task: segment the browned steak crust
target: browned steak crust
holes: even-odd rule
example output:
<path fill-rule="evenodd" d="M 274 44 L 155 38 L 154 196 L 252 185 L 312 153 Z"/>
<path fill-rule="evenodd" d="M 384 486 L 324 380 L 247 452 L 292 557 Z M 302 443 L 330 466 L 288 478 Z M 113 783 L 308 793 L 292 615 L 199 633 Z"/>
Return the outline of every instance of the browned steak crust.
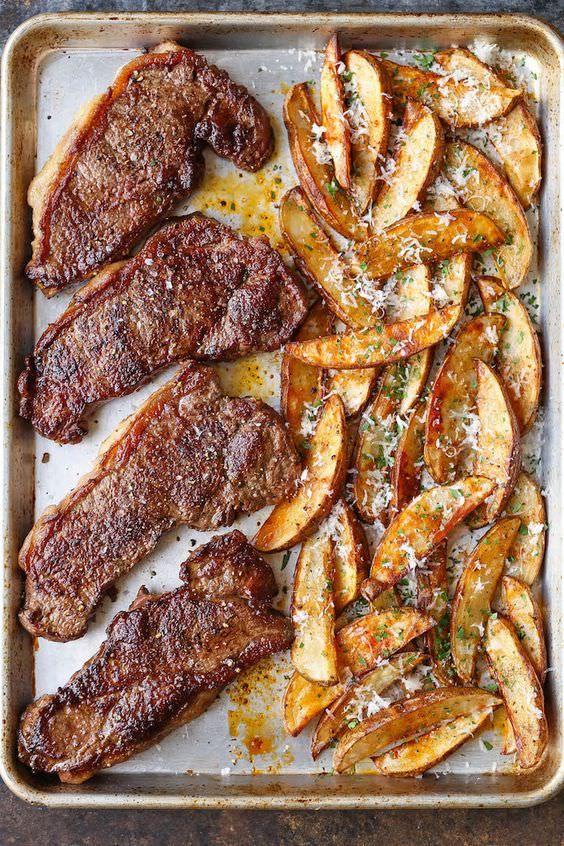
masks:
<path fill-rule="evenodd" d="M 217 377 L 212 369 L 189 364 L 153 396 L 116 434 L 96 466 L 60 504 L 45 511 L 27 537 L 20 554 L 20 565 L 26 572 L 25 604 L 19 620 L 34 635 L 64 641 L 80 637 L 86 630 L 88 620 L 102 596 L 116 580 L 150 552 L 163 532 L 180 522 L 203 531 L 230 524 L 238 513 L 250 513 L 290 495 L 300 471 L 299 459 L 280 416 L 262 402 L 249 398 L 230 398 L 221 394 Z"/>
<path fill-rule="evenodd" d="M 293 639 L 290 621 L 268 608 L 276 588 L 270 568 L 241 536 L 231 541 L 228 535 L 224 541 L 212 540 L 217 581 L 199 584 L 198 575 L 186 586 L 157 597 L 142 591 L 130 609 L 117 615 L 107 629 L 107 638 L 96 654 L 56 694 L 43 696 L 24 711 L 19 730 L 19 753 L 21 760 L 37 772 L 58 773 L 62 781 L 79 782 L 91 776 L 95 771 L 123 761 L 202 712 L 229 681 L 267 655 L 288 647 Z M 247 554 L 254 573 L 250 581 L 239 564 Z M 231 549 L 240 557 L 238 563 L 232 568 Z M 208 544 L 195 552 L 205 558 Z M 215 585 L 218 592 L 205 595 Z"/>
<path fill-rule="evenodd" d="M 133 244 L 159 220 L 163 218 L 178 199 L 187 196 L 197 184 L 205 167 L 201 150 L 206 142 L 221 156 L 252 172 L 261 167 L 273 151 L 273 136 L 267 113 L 244 87 L 236 85 L 229 76 L 192 51 L 170 43 L 134 59 L 122 69 L 111 87 L 87 108 L 30 188 L 30 203 L 34 208 L 34 236 L 33 255 L 26 272 L 49 296 L 68 284 L 84 280 L 113 259 L 126 255 Z"/>
<path fill-rule="evenodd" d="M 20 413 L 43 435 L 62 442 L 77 442 L 85 432 L 79 421 L 89 405 L 131 392 L 157 370 L 182 358 L 215 360 L 235 358 L 253 351 L 276 349 L 290 338 L 307 313 L 304 291 L 265 238 L 245 238 L 223 224 L 199 214 L 173 220 L 150 239 L 138 256 L 104 271 L 77 294 L 69 307 L 43 334 L 18 381 L 21 396 Z"/>

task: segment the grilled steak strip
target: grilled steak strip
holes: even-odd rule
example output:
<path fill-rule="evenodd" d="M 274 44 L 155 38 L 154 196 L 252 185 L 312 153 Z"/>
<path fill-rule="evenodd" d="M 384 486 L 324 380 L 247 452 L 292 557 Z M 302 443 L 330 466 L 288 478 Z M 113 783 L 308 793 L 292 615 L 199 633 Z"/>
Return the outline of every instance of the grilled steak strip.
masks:
<path fill-rule="evenodd" d="M 131 392 L 157 370 L 182 358 L 215 360 L 235 358 L 253 351 L 276 349 L 290 338 L 308 311 L 302 287 L 264 238 L 245 239 L 223 224 L 199 214 L 173 220 L 150 239 L 138 256 L 101 272 L 77 294 L 67 310 L 45 330 L 17 383 L 21 394 L 20 412 L 42 435 L 63 442 L 77 442 L 86 431 L 79 423 L 86 408 L 95 403 Z"/>
<path fill-rule="evenodd" d="M 202 56 L 171 42 L 134 59 L 122 68 L 110 89 L 83 108 L 47 163 L 30 186 L 28 200 L 33 209 L 34 240 L 32 257 L 26 274 L 49 296 L 69 284 L 84 280 L 116 258 L 125 256 L 133 244 L 197 185 L 204 170 L 202 148 L 207 142 L 217 154 L 234 162 L 237 166 L 252 172 L 260 168 L 272 153 L 273 137 L 267 113 L 244 87 L 236 85 L 226 73 L 209 64 Z"/>
<path fill-rule="evenodd" d="M 299 459 L 279 415 L 263 403 L 252 398 L 230 398 L 221 394 L 216 373 L 212 369 L 189 364 L 152 396 L 137 413 L 119 428 L 95 467 L 59 505 L 46 509 L 29 534 L 20 552 L 20 565 L 26 572 L 25 602 L 19 620 L 33 635 L 64 641 L 78 638 L 85 632 L 89 617 L 112 584 L 152 550 L 162 533 L 181 523 L 203 531 L 230 524 L 239 512 L 249 513 L 290 495 L 300 471 Z"/>
<path fill-rule="evenodd" d="M 57 773 L 62 781 L 77 783 L 89 778 L 97 770 L 114 765 L 149 746 L 174 729 L 201 714 L 230 680 L 265 656 L 288 647 L 293 639 L 290 621 L 268 608 L 276 590 L 272 571 L 238 532 L 223 539 L 216 538 L 195 553 L 213 556 L 215 577 L 210 581 L 195 572 L 188 585 L 159 596 L 150 596 L 143 588 L 130 610 L 118 614 L 107 628 L 107 638 L 93 658 L 53 695 L 44 695 L 26 709 L 20 722 L 19 753 L 21 760 L 37 772 Z M 250 571 L 246 573 L 243 561 L 248 558 Z M 218 592 L 205 595 L 211 587 Z"/>

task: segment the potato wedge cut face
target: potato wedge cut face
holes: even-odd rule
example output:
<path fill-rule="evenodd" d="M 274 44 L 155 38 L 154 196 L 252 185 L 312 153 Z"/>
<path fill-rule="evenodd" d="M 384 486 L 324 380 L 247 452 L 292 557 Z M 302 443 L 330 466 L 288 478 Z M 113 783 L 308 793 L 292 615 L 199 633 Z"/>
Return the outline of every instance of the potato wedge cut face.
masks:
<path fill-rule="evenodd" d="M 494 253 L 496 266 L 507 287 L 516 288 L 524 282 L 531 262 L 533 251 L 533 243 L 526 219 L 518 199 L 513 190 L 487 157 L 470 144 L 458 140 L 447 143 L 444 162 L 444 173 L 454 187 L 464 205 L 468 208 L 486 215 L 495 223 L 504 234 L 503 244 Z"/>
<path fill-rule="evenodd" d="M 470 556 L 458 582 L 452 607 L 451 622 L 451 651 L 457 674 L 464 683 L 471 683 L 474 676 L 477 652 L 483 636 L 493 597 L 504 567 L 505 560 L 520 525 L 519 518 L 510 517 L 499 520 L 479 542 Z"/>
<path fill-rule="evenodd" d="M 515 577 L 530 585 L 536 580 L 541 568 L 544 554 L 546 527 L 546 512 L 543 499 L 538 485 L 534 479 L 525 473 L 521 471 L 506 507 L 506 511 L 508 515 L 521 517 L 521 527 L 510 550 L 506 566 L 507 574 Z"/>
<path fill-rule="evenodd" d="M 510 576 L 503 576 L 501 583 L 501 597 L 509 619 L 513 625 L 521 643 L 533 666 L 542 685 L 545 676 L 547 667 L 547 658 L 542 616 L 539 606 L 529 586 L 525 583 Z"/>
<path fill-rule="evenodd" d="M 409 357 L 436 344 L 448 335 L 460 317 L 460 310 L 458 305 L 447 307 L 424 316 L 390 324 L 381 324 L 373 328 L 357 332 L 348 332 L 302 343 L 298 341 L 287 344 L 286 349 L 290 354 L 307 363 L 317 366 L 342 370 L 363 368 L 392 363 Z"/>
<path fill-rule="evenodd" d="M 360 680 L 349 687 L 338 700 L 331 704 L 319 720 L 316 730 L 312 738 L 311 750 L 314 761 L 329 745 L 332 741 L 341 735 L 346 728 L 359 721 L 358 711 L 359 707 L 358 702 L 368 701 L 377 697 L 388 687 L 424 660 L 424 654 L 419 652 L 404 652 L 390 658 L 389 662 L 380 666 L 368 673 Z"/>
<path fill-rule="evenodd" d="M 292 736 L 297 736 L 310 721 L 321 713 L 345 692 L 347 686 L 343 683 L 339 683 L 331 687 L 317 685 L 307 680 L 297 672 L 293 672 L 285 692 L 283 706 L 283 718 L 285 730 Z"/>
<path fill-rule="evenodd" d="M 501 692 L 514 732 L 519 765 L 523 768 L 530 768 L 539 763 L 547 743 L 548 729 L 544 708 L 543 691 L 532 664 L 527 656 L 511 623 L 500 616 L 489 618 L 486 628 L 485 647 L 489 665 Z"/>
<path fill-rule="evenodd" d="M 351 192 L 361 215 L 365 213 L 372 202 L 377 192 L 377 179 L 380 169 L 381 157 L 385 157 L 387 151 L 391 113 L 389 103 L 390 91 L 389 80 L 381 62 L 367 52 L 351 50 L 345 54 L 344 59 L 348 79 L 345 88 L 348 95 L 348 119 L 351 126 L 351 157 L 352 161 Z"/>
<path fill-rule="evenodd" d="M 350 134 L 348 122 L 345 115 L 345 104 L 342 80 L 337 68 L 341 60 L 341 54 L 337 36 L 335 33 L 329 41 L 326 49 L 325 60 L 321 73 L 320 90 L 322 121 L 325 128 L 325 139 L 334 163 L 335 176 L 340 186 L 347 191 L 350 187 Z"/>
<path fill-rule="evenodd" d="M 505 316 L 493 314 L 478 316 L 465 325 L 458 334 L 435 379 L 429 400 L 425 440 L 425 459 L 427 467 L 434 480 L 442 484 L 454 479 L 467 451 L 475 449 L 478 424 L 475 408 L 477 384 L 474 361 L 479 358 L 491 364 L 497 351 L 502 330 L 505 324 Z"/>
<path fill-rule="evenodd" d="M 413 777 L 422 773 L 439 763 L 455 751 L 475 734 L 486 722 L 490 717 L 490 711 L 486 709 L 477 711 L 470 714 L 461 716 L 387 752 L 372 759 L 377 771 L 384 775 L 399 777 Z"/>
<path fill-rule="evenodd" d="M 498 371 L 502 378 L 522 433 L 526 432 L 531 426 L 537 414 L 542 378 L 542 365 L 540 347 L 537 335 L 525 307 L 519 298 L 492 277 L 482 277 L 476 281 L 484 307 L 488 314 L 496 313 L 501 314 L 507 319 L 501 333 L 498 358 L 496 362 Z"/>
<path fill-rule="evenodd" d="M 386 658 L 426 631 L 435 624 L 431 616 L 412 608 L 389 608 L 384 610 L 374 611 L 354 621 L 341 629 L 336 636 L 340 656 L 355 675 L 362 675 L 382 658 Z"/>
<path fill-rule="evenodd" d="M 416 591 L 417 607 L 433 616 L 436 625 L 426 633 L 425 639 L 433 667 L 434 675 L 442 685 L 456 684 L 457 676 L 452 659 L 450 635 L 451 606 L 448 595 L 447 565 L 448 561 L 447 550 L 447 542 L 443 541 L 425 561 L 424 566 L 417 573 Z M 404 589 L 400 580 L 397 588 L 401 593 Z"/>
<path fill-rule="evenodd" d="M 330 686 L 338 683 L 337 660 L 334 632 L 335 612 L 333 597 L 333 543 L 330 537 L 326 536 L 310 537 L 304 542 L 296 565 L 291 614 L 295 635 L 291 651 L 293 665 L 298 672 L 310 681 L 323 686 Z"/>
<path fill-rule="evenodd" d="M 503 232 L 495 222 L 484 214 L 466 209 L 456 209 L 447 213 L 423 212 L 406 217 L 390 226 L 380 235 L 373 236 L 358 247 L 359 260 L 366 263 L 368 273 L 374 278 L 384 277 L 413 265 L 422 264 L 447 259 L 460 252 L 474 252 L 489 247 L 498 247 L 506 240 Z"/>
<path fill-rule="evenodd" d="M 290 500 L 279 503 L 273 510 L 257 534 L 254 544 L 258 550 L 264 552 L 288 549 L 313 534 L 339 497 L 345 478 L 347 466 L 347 429 L 342 403 L 338 397 L 331 397 L 324 406 L 306 456 L 305 468 L 300 487 Z"/>
<path fill-rule="evenodd" d="M 335 177 L 335 171 L 331 162 L 326 160 L 323 149 L 319 147 L 321 143 L 316 135 L 316 128 L 320 125 L 317 113 L 306 83 L 300 83 L 291 89 L 286 99 L 284 107 L 284 120 L 286 125 L 293 162 L 302 187 L 313 206 L 326 222 L 344 237 L 361 240 L 367 236 L 367 227 L 359 218 L 351 199 L 340 187 Z"/>
<path fill-rule="evenodd" d="M 424 445 L 427 402 L 423 400 L 416 406 L 412 412 L 407 425 L 400 437 L 393 461 L 390 481 L 391 489 L 391 497 L 389 507 L 389 519 L 393 519 L 407 504 L 419 494 L 424 463 Z"/>
<path fill-rule="evenodd" d="M 369 583 L 362 587 L 368 599 L 394 585 L 419 563 L 430 555 L 434 548 L 444 540 L 452 529 L 491 494 L 495 486 L 494 482 L 483 477 L 469 476 L 450 485 L 433 487 L 416 497 L 391 523 L 378 546 L 372 563 Z"/>
<path fill-rule="evenodd" d="M 351 508 L 344 500 L 340 500 L 329 520 L 335 519 L 334 527 L 331 533 L 333 540 L 333 561 L 334 565 L 333 586 L 335 612 L 336 616 L 348 605 L 359 597 L 362 583 L 368 574 L 369 562 L 369 551 L 364 529 L 353 513 Z"/>
<path fill-rule="evenodd" d="M 341 738 L 335 751 L 334 768 L 339 773 L 345 772 L 360 760 L 378 755 L 391 745 L 428 731 L 440 723 L 481 711 L 489 711 L 501 703 L 500 699 L 476 688 L 468 688 L 451 686 L 437 689 L 395 703 L 379 712 L 373 717 L 346 731 Z"/>
<path fill-rule="evenodd" d="M 428 186 L 435 179 L 444 154 L 444 132 L 440 120 L 432 111 L 422 104 L 409 100 L 404 127 L 405 138 L 396 155 L 394 168 L 388 180 L 383 184 L 372 209 L 372 230 L 379 232 L 409 214 L 415 204 L 423 200 Z"/>
<path fill-rule="evenodd" d="M 449 125 L 459 128 L 481 126 L 507 113 L 521 99 L 521 92 L 516 89 L 511 89 L 501 84 L 497 86 L 486 86 L 469 73 L 466 79 L 458 80 L 450 76 L 401 65 L 385 60 L 384 65 L 390 79 L 394 99 L 399 105 L 404 104 L 407 98 L 418 99 L 434 111 Z"/>
<path fill-rule="evenodd" d="M 521 101 L 506 115 L 489 124 L 487 133 L 501 160 L 508 180 L 525 210 L 531 206 L 539 190 L 542 173 L 542 144 L 537 123 L 527 106 Z"/>
<path fill-rule="evenodd" d="M 380 368 L 365 368 L 354 370 L 334 370 L 330 372 L 326 384 L 326 395 L 330 396 L 334 393 L 340 397 L 343 403 L 347 419 L 354 417 L 364 409 L 369 400 L 380 373 Z"/>
<path fill-rule="evenodd" d="M 495 490 L 485 503 L 477 508 L 471 518 L 471 526 L 487 525 L 500 515 L 515 485 L 521 467 L 521 446 L 518 422 L 513 411 L 505 389 L 500 379 L 487 364 L 477 359 L 476 366 L 478 380 L 477 397 L 477 411 L 480 423 L 477 439 L 476 457 L 474 463 L 474 473 L 491 479 L 496 482 Z"/>
<path fill-rule="evenodd" d="M 284 352 L 281 369 L 281 408 L 296 447 L 303 453 L 309 439 L 313 432 L 321 406 L 323 397 L 324 374 L 322 370 L 305 364 Z M 318 301 L 311 309 L 296 337 L 302 341 L 325 335 L 331 330 L 332 316 L 322 301 Z"/>

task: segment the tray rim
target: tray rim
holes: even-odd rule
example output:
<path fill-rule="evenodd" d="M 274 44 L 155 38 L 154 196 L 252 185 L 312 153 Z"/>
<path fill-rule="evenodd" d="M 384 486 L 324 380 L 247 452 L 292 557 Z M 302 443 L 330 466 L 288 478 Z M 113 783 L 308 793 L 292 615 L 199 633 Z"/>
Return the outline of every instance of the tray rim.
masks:
<path fill-rule="evenodd" d="M 32 804 L 51 807 L 172 809 L 177 808 L 305 809 L 354 809 L 454 807 L 463 808 L 488 807 L 525 807 L 535 805 L 554 797 L 564 786 L 564 751 L 551 777 L 541 786 L 520 792 L 495 794 L 485 786 L 481 794 L 437 791 L 417 796 L 403 794 L 357 793 L 329 795 L 312 794 L 306 787 L 287 796 L 279 791 L 269 792 L 268 784 L 262 795 L 250 790 L 232 796 L 223 790 L 218 776 L 203 776 L 217 781 L 217 790 L 208 795 L 187 795 L 182 791 L 175 793 L 145 793 L 142 789 L 125 792 L 108 787 L 108 792 L 76 791 L 44 788 L 30 784 L 20 775 L 7 746 L 3 719 L 1 728 L 0 775 L 8 788 L 19 798 Z M 467 26 L 471 33 L 481 26 L 504 25 L 524 28 L 543 37 L 557 57 L 560 67 L 564 72 L 564 41 L 558 29 L 541 18 L 523 14 L 501 13 L 405 13 L 359 12 L 345 14 L 330 12 L 252 12 L 82 12 L 71 11 L 40 14 L 27 19 L 10 36 L 3 51 L 0 99 L 2 167 L 3 178 L 0 187 L 0 212 L 9 210 L 10 186 L 8 159 L 10 121 L 8 72 L 14 52 L 31 33 L 45 25 L 93 23 L 174 24 L 190 26 L 257 26 L 274 30 L 281 25 L 304 25 L 304 20 L 314 26 L 342 27 L 365 22 L 368 27 L 394 22 L 433 30 L 445 26 Z M 3 283 L 0 287 L 1 329 L 3 368 L 0 380 L 2 392 L 3 455 L 1 466 L 2 494 L 2 537 L 4 548 L 8 545 L 5 493 L 10 467 L 12 392 L 7 376 L 10 372 L 6 339 L 11 312 L 6 283 L 11 275 L 6 260 L 9 255 L 7 225 L 0 226 L 0 265 Z M 5 679 L 9 669 L 10 641 L 9 605 L 7 586 L 11 585 L 12 573 L 8 556 L 4 553 L 2 562 L 3 592 L 1 601 L 2 619 L 0 638 L 1 678 Z M 5 685 L 2 694 L 2 715 L 7 714 Z M 561 107 L 563 83 L 561 75 L 560 102 Z M 309 776 L 310 784 L 317 776 Z M 561 142 L 564 129 L 561 125 Z"/>

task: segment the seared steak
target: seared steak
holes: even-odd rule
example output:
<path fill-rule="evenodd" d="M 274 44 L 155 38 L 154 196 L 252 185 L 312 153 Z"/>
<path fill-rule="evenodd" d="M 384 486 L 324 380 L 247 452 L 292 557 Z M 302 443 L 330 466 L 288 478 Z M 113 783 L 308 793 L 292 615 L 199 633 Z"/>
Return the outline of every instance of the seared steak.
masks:
<path fill-rule="evenodd" d="M 57 773 L 62 781 L 78 783 L 144 749 L 175 728 L 200 715 L 230 680 L 265 656 L 289 647 L 293 637 L 290 621 L 268 607 L 277 589 L 271 569 L 238 532 L 198 548 L 195 557 L 214 560 L 212 581 L 190 565 L 184 571 L 193 576 L 187 585 L 159 596 L 151 596 L 143 589 L 129 610 L 118 614 L 107 629 L 107 638 L 93 658 L 53 695 L 44 695 L 28 707 L 21 718 L 19 736 L 19 758 L 37 772 Z M 245 570 L 244 560 L 248 559 L 250 571 Z M 235 564 L 231 555 L 234 550 L 237 557 Z"/>
<path fill-rule="evenodd" d="M 27 574 L 24 606 L 19 619 L 33 635 L 64 641 L 80 637 L 86 630 L 89 617 L 112 584 L 152 550 L 161 534 L 180 522 L 203 531 L 230 524 L 239 512 L 250 513 L 291 494 L 300 471 L 299 459 L 280 416 L 259 400 L 222 396 L 214 370 L 189 364 L 152 396 L 128 422 L 116 432 L 96 466 L 60 504 L 45 511 L 27 537 L 20 554 L 20 565 Z"/>
<path fill-rule="evenodd" d="M 81 111 L 45 166 L 31 184 L 28 198 L 33 210 L 34 237 L 33 254 L 26 273 L 49 296 L 71 283 L 82 281 L 114 259 L 126 256 L 131 246 L 159 220 L 163 218 L 177 200 L 188 195 L 197 184 L 204 170 L 202 147 L 207 142 L 217 154 L 252 172 L 260 168 L 271 154 L 274 142 L 267 114 L 245 88 L 235 84 L 225 72 L 213 67 L 200 55 L 173 43 L 166 43 L 126 64 L 110 88 Z"/>
<path fill-rule="evenodd" d="M 18 381 L 21 397 L 20 412 L 43 435 L 62 442 L 77 442 L 85 432 L 79 421 L 86 408 L 94 403 L 131 392 L 158 369 L 182 358 L 232 359 L 253 351 L 275 349 L 288 340 L 305 316 L 307 309 L 303 289 L 265 238 L 245 239 L 223 224 L 199 214 L 173 220 L 150 239 L 142 251 L 132 259 L 103 271 L 77 294 L 68 309 L 44 332 Z"/>

